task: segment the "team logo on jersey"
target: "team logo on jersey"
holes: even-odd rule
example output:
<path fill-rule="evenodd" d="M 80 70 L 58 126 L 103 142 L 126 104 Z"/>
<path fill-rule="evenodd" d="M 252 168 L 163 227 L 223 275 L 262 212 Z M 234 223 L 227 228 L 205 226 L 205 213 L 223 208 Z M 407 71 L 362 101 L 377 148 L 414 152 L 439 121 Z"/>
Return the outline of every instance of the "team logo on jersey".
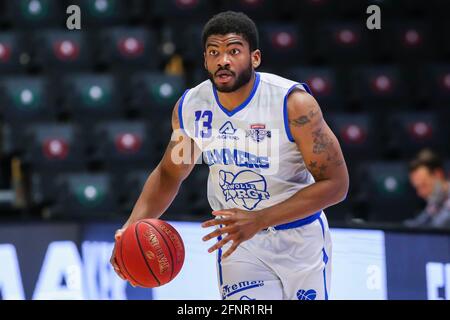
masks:
<path fill-rule="evenodd" d="M 258 143 L 264 140 L 266 136 L 267 137 L 270 138 L 271 136 L 271 131 L 265 129 L 265 124 L 251 124 L 249 130 L 246 130 L 246 137 L 251 137 L 254 141 Z"/>
<path fill-rule="evenodd" d="M 203 156 L 205 163 L 211 166 L 215 164 L 228 165 L 233 165 L 241 167 L 252 168 L 264 168 L 266 169 L 270 167 L 269 157 L 261 157 L 251 153 L 240 150 L 224 148 L 220 149 L 204 150 Z"/>
<path fill-rule="evenodd" d="M 248 210 L 252 210 L 257 206 L 260 201 L 269 199 L 270 195 L 267 191 L 267 184 L 265 178 L 261 175 L 250 170 L 245 170 L 238 172 L 235 176 L 233 173 L 222 170 L 219 170 L 219 183 L 222 189 L 226 201 L 232 200 L 237 205 L 243 207 Z"/>
<path fill-rule="evenodd" d="M 235 129 L 233 125 L 230 121 L 226 121 L 219 130 L 219 136 L 216 138 L 222 139 L 226 139 L 239 140 L 239 137 L 235 135 L 237 129 Z"/>
<path fill-rule="evenodd" d="M 301 289 L 297 291 L 297 296 L 298 300 L 314 300 L 316 299 L 317 293 L 316 291 L 312 289 L 306 290 Z"/>

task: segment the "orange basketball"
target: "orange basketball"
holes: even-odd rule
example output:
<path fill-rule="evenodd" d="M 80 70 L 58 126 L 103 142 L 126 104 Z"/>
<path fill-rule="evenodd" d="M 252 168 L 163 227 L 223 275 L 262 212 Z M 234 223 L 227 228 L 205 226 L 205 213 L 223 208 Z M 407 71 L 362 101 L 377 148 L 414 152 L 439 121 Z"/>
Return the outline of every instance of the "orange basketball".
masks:
<path fill-rule="evenodd" d="M 183 241 L 178 232 L 167 222 L 157 219 L 144 219 L 130 225 L 125 231 L 117 244 L 116 253 L 116 260 L 123 274 L 138 285 L 142 287 L 149 288 L 157 287 L 166 284 L 176 277 L 182 267 L 184 262 L 185 252 Z"/>

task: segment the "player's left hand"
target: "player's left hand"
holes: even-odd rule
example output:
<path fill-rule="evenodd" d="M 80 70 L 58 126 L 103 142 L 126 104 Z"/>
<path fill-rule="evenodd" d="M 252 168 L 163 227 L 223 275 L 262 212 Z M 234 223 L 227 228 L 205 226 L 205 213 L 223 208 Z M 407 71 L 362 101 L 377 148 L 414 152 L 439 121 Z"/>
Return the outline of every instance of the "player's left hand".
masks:
<path fill-rule="evenodd" d="M 253 237 L 258 232 L 263 229 L 260 225 L 257 212 L 251 211 L 246 211 L 239 209 L 228 209 L 224 210 L 212 211 L 213 216 L 223 216 L 222 218 L 209 220 L 202 223 L 202 227 L 205 228 L 213 226 L 223 225 L 223 227 L 219 228 L 203 237 L 203 241 L 207 241 L 213 238 L 215 238 L 221 235 L 227 234 L 223 239 L 218 242 L 207 251 L 210 253 L 218 249 L 223 247 L 227 242 L 232 241 L 231 247 L 224 253 L 222 257 L 225 258 L 231 255 L 241 243 Z"/>

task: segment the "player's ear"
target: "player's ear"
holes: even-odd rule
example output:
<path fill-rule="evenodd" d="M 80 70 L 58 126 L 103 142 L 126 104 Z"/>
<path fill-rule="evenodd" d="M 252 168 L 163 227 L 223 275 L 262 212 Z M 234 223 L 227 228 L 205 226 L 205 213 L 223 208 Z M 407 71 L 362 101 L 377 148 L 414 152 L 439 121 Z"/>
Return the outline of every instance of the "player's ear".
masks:
<path fill-rule="evenodd" d="M 261 63 L 261 52 L 258 48 L 251 53 L 251 55 L 252 65 L 254 69 L 255 69 L 259 67 Z"/>

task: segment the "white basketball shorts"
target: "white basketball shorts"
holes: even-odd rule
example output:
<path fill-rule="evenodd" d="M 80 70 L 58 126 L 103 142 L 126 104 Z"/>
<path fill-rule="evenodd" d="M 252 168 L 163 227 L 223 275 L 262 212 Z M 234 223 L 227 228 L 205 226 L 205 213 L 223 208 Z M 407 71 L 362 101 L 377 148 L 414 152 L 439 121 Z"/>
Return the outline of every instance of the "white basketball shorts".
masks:
<path fill-rule="evenodd" d="M 328 299 L 331 277 L 331 251 L 332 247 L 328 224 L 325 214 L 321 211 L 310 217 L 285 225 L 258 232 L 254 237 L 240 244 L 234 253 L 226 259 L 222 259 L 222 254 L 230 247 L 231 243 L 227 243 L 217 254 L 217 264 L 219 287 L 222 299 L 229 300 L 307 300 Z"/>

